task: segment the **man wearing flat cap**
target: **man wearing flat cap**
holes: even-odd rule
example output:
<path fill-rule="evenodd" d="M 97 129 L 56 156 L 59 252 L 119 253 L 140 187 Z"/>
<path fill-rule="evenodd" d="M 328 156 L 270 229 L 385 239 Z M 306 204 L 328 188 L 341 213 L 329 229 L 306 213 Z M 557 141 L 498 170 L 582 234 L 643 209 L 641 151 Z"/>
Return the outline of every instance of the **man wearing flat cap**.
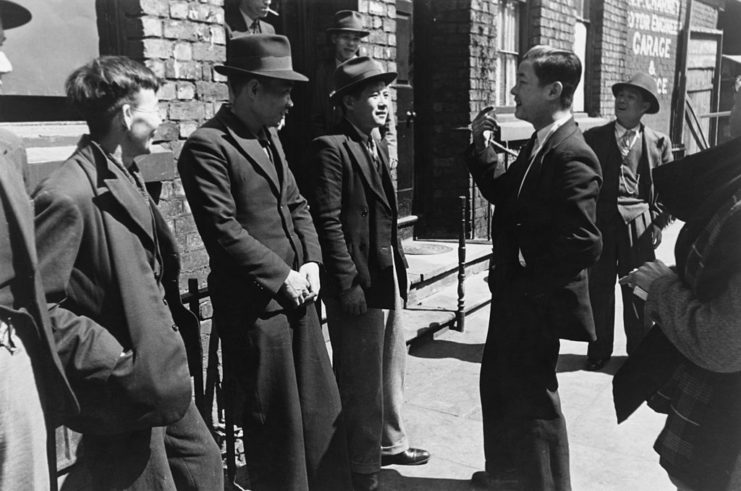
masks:
<path fill-rule="evenodd" d="M 653 114 L 659 111 L 656 83 L 650 75 L 638 71 L 630 80 L 613 85 L 616 121 L 586 131 L 584 137 L 599 158 L 604 179 L 597 206 L 597 224 L 603 236 L 603 250 L 600 259 L 590 270 L 589 285 L 597 339 L 589 344 L 586 369 L 594 371 L 601 369 L 610 359 L 613 349 L 615 306 L 614 292 L 616 277 L 622 277 L 645 262 L 655 260 L 654 250 L 661 241 L 661 231 L 671 219 L 659 202 L 653 185 L 652 170 L 672 160 L 671 143 L 667 136 L 644 125 L 641 121 L 644 114 Z M 643 337 L 643 305 L 628 287 L 622 286 L 624 328 L 626 333 L 628 354 L 632 353 Z"/>
<path fill-rule="evenodd" d="M 310 164 L 307 169 L 312 178 L 310 200 L 324 259 L 324 299 L 336 373 L 346 422 L 353 486 L 356 491 L 377 489 L 380 466 L 393 464 L 414 465 L 426 463 L 430 456 L 426 451 L 409 447 L 401 415 L 406 348 L 401 318 L 402 300 L 407 291 L 406 263 L 397 230 L 397 208 L 386 143 L 372 134 L 385 121 L 390 107 L 387 85 L 396 78 L 396 73 L 384 71 L 378 63 L 367 57 L 355 57 L 340 65 L 335 72 L 332 99 L 342 109 L 343 119 L 336 132 L 315 139 L 310 150 Z"/>
<path fill-rule="evenodd" d="M 25 190 L 23 177 L 26 169 L 26 152 L 19 138 L 6 130 L 0 130 L 0 402 L 0 489 L 42 491 L 55 488 L 56 472 L 55 461 L 47 457 L 47 448 L 53 448 L 55 427 L 59 422 L 59 414 L 79 410 L 71 391 L 56 350 L 39 271 L 34 235 L 33 213 L 30 200 Z M 0 0 L 0 47 L 5 37 L 4 31 L 22 26 L 31 20 L 31 12 L 15 3 L 5 0 Z M 0 76 L 12 72 L 12 65 L 4 53 L 0 50 Z"/>
<path fill-rule="evenodd" d="M 283 36 L 257 34 L 231 39 L 225 65 L 215 67 L 218 72 L 227 76 L 232 100 L 190 137 L 182 150 L 178 165 L 185 192 L 210 259 L 209 287 L 226 365 L 245 394 L 244 425 L 247 467 L 253 490 L 348 490 L 351 486 L 340 400 L 314 303 L 320 288 L 319 269 L 322 254 L 305 198 L 301 197 L 274 127 L 292 107 L 291 92 L 295 83 L 309 80 L 292 69 L 289 40 Z"/>

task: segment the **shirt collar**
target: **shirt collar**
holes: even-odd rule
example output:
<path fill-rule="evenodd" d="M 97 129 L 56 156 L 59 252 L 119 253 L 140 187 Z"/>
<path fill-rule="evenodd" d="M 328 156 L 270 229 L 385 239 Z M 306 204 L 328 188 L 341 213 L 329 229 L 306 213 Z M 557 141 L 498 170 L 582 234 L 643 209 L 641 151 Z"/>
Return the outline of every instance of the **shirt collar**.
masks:
<path fill-rule="evenodd" d="M 350 119 L 345 118 L 348 123 L 353 127 L 360 137 L 360 138 L 363 143 L 367 143 L 371 137 L 367 134 L 362 131 L 353 123 L 349 120 Z"/>
<path fill-rule="evenodd" d="M 616 120 L 615 123 L 615 133 L 617 138 L 619 139 L 625 132 L 629 130 L 628 128 L 626 128 L 622 125 Z M 636 132 L 636 135 L 640 135 L 642 133 L 641 129 L 642 125 L 640 123 L 633 128 L 630 129 L 632 130 Z"/>
<path fill-rule="evenodd" d="M 554 133 L 564 124 L 572 118 L 572 114 L 568 114 L 546 126 L 537 131 L 536 136 L 535 148 L 539 148 L 543 145 L 550 135 Z"/>
<path fill-rule="evenodd" d="M 255 21 L 255 19 L 250 18 L 245 12 L 240 9 L 239 11 L 243 18 L 245 22 L 247 29 L 250 29 L 253 24 Z"/>

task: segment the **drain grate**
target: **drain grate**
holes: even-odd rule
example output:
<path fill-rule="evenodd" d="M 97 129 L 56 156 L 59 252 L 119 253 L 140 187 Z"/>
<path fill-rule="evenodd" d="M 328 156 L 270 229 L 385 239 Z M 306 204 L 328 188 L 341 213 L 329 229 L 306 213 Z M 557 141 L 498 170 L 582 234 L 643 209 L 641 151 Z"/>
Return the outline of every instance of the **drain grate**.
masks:
<path fill-rule="evenodd" d="M 431 255 L 445 253 L 450 252 L 453 248 L 445 245 L 435 244 L 428 244 L 412 243 L 414 244 L 404 246 L 404 250 L 405 254 L 410 255 Z"/>

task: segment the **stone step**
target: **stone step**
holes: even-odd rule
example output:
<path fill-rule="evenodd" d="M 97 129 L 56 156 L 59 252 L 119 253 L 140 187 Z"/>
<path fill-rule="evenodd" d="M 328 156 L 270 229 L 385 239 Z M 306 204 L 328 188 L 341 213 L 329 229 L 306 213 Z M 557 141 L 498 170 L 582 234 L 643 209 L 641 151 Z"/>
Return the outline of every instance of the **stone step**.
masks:
<path fill-rule="evenodd" d="M 408 271 L 410 286 L 407 304 L 414 305 L 451 285 L 456 285 L 458 278 L 458 242 L 404 241 L 405 252 L 413 248 L 436 247 L 445 247 L 445 251 L 438 254 L 415 255 L 407 253 Z M 487 242 L 473 242 L 466 243 L 466 276 L 470 276 L 487 270 L 491 256 L 491 244 Z"/>

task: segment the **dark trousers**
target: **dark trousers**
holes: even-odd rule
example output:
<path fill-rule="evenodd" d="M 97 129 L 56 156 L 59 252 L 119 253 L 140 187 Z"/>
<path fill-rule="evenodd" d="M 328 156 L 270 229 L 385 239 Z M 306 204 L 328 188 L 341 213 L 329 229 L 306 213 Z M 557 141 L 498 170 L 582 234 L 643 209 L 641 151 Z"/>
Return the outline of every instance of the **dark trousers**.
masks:
<path fill-rule="evenodd" d="M 341 418 L 340 398 L 314 304 L 287 313 L 277 312 L 266 318 L 250 319 L 235 319 L 234 315 L 239 313 L 234 305 L 222 305 L 212 296 L 226 367 L 244 394 L 243 424 L 246 462 L 251 485 L 254 491 L 271 490 L 345 490 L 352 489 L 344 425 Z"/>
<path fill-rule="evenodd" d="M 94 490 L 167 490 L 210 491 L 223 489 L 223 468 L 220 450 L 192 401 L 184 417 L 171 425 L 111 436 L 83 435 L 78 451 L 78 460 L 62 486 L 63 491 Z"/>
<path fill-rule="evenodd" d="M 560 343 L 554 333 L 550 332 L 545 321 L 545 308 L 522 295 L 512 294 L 506 298 L 494 299 L 487 338 L 483 355 L 480 379 L 486 470 L 494 476 L 513 471 L 519 480 L 519 490 L 570 490 L 568 437 L 557 390 L 556 368 Z"/>
<path fill-rule="evenodd" d="M 603 239 L 603 250 L 600 258 L 590 270 L 589 275 L 590 298 L 594 317 L 597 340 L 589 344 L 588 355 L 589 359 L 602 359 L 609 358 L 613 351 L 615 315 L 615 286 L 616 278 L 626 275 L 633 269 L 648 261 L 653 261 L 655 256 L 650 233 L 646 233 L 651 223 L 649 212 L 645 213 L 627 225 L 616 211 L 611 223 L 599 224 Z M 643 323 L 643 301 L 634 295 L 629 287 L 621 287 L 623 303 L 623 320 L 627 341 L 627 354 L 633 353 L 645 334 Z"/>

